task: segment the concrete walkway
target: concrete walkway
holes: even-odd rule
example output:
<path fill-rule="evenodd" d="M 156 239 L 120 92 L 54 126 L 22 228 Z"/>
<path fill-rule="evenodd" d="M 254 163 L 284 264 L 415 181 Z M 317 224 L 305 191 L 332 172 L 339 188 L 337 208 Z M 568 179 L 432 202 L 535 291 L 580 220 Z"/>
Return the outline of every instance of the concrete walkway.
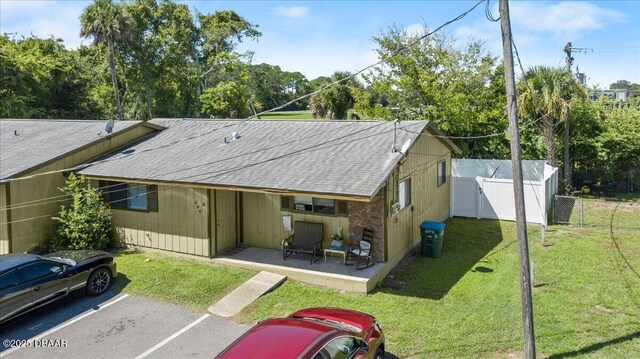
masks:
<path fill-rule="evenodd" d="M 208 308 L 209 313 L 223 317 L 231 317 L 235 315 L 248 305 L 261 296 L 279 286 L 288 277 L 264 271 L 262 271 L 252 278 L 235 289 L 216 303 Z"/>

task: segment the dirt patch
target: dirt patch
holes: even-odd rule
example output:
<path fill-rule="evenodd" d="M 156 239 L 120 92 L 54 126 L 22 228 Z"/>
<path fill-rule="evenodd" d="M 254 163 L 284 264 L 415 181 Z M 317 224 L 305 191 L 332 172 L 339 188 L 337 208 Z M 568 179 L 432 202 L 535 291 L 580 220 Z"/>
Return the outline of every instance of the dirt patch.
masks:
<path fill-rule="evenodd" d="M 420 256 L 420 248 L 421 247 L 417 246 L 408 253 L 402 259 L 390 272 L 383 280 L 381 286 L 383 288 L 388 288 L 393 289 L 398 291 L 403 289 L 406 283 L 399 278 L 404 271 L 409 267 L 413 265 L 415 261 L 416 257 Z"/>

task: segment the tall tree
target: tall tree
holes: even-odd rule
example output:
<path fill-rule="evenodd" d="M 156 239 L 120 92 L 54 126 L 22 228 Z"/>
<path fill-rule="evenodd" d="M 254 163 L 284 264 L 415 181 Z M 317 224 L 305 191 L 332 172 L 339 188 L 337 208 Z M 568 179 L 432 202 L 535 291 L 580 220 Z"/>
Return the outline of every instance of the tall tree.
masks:
<path fill-rule="evenodd" d="M 416 43 L 416 37 L 400 28 L 392 26 L 381 36 L 374 38 L 378 45 L 377 53 L 380 58 L 388 58 L 385 65 L 364 76 L 368 89 L 355 95 L 357 100 L 354 107 L 361 117 L 390 120 L 395 118 L 432 121 L 450 136 L 481 136 L 504 132 L 508 127 L 505 113 L 504 78 L 496 58 L 486 52 L 481 42 L 473 41 L 462 44 L 447 35 L 435 34 Z M 509 152 L 507 136 L 488 136 L 480 138 L 455 140 L 466 156 L 486 158 L 505 158 Z M 399 113 L 394 113 L 393 108 L 397 108 Z"/>
<path fill-rule="evenodd" d="M 584 98 L 584 90 L 577 84 L 569 73 L 560 68 L 541 66 L 529 69 L 524 75 L 520 82 L 519 111 L 523 117 L 534 121 L 541 117 L 540 127 L 545 143 L 546 162 L 553 166 L 558 166 L 556 151 L 556 126 L 562 123 L 570 129 L 569 114 L 574 96 Z M 563 162 L 570 168 L 569 148 L 570 144 L 569 137 L 569 131 L 565 131 L 564 151 Z M 570 171 L 565 170 L 565 185 L 571 186 Z"/>
<path fill-rule="evenodd" d="M 311 81 L 310 84 L 314 90 L 318 90 L 329 84 L 339 80 L 346 79 L 338 84 L 326 89 L 310 98 L 309 102 L 309 106 L 314 117 L 328 118 L 333 119 L 346 119 L 349 109 L 353 108 L 355 101 L 355 94 L 360 92 L 364 89 L 363 85 L 354 78 L 348 78 L 352 75 L 348 72 L 336 71 L 330 78 L 324 77 L 320 77 Z"/>
<path fill-rule="evenodd" d="M 95 2 L 84 9 L 80 17 L 81 27 L 80 35 L 86 38 L 92 37 L 95 45 L 103 44 L 106 40 L 109 52 L 109 62 L 114 93 L 117 111 L 117 119 L 123 120 L 123 112 L 120 97 L 116 72 L 116 66 L 114 56 L 114 42 L 126 36 L 132 25 L 132 21 L 122 5 L 114 3 L 113 0 L 95 0 Z"/>

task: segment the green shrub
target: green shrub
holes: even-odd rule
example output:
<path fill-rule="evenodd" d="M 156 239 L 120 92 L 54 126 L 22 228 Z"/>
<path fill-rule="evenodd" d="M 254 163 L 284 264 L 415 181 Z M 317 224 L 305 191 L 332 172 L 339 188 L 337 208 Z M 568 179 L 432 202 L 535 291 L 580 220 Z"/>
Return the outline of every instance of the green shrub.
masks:
<path fill-rule="evenodd" d="M 70 203 L 62 206 L 58 217 L 54 217 L 54 223 L 49 240 L 49 248 L 53 251 L 68 249 L 105 249 L 111 240 L 112 235 L 111 224 L 111 209 L 101 200 L 100 191 L 92 186 L 84 177 L 80 177 L 70 174 L 65 187 L 60 190 L 72 198 Z"/>

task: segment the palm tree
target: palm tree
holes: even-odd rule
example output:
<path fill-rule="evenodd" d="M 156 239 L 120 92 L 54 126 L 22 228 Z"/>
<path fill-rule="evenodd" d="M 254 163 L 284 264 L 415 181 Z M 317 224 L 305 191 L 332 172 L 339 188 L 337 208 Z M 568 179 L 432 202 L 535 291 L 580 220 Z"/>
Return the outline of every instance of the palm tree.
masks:
<path fill-rule="evenodd" d="M 80 17 L 81 27 L 80 35 L 86 38 L 93 37 L 93 43 L 96 45 L 107 42 L 109 53 L 109 60 L 111 76 L 114 89 L 118 120 L 123 120 L 123 113 L 119 94 L 117 77 L 115 68 L 114 51 L 114 41 L 115 41 L 127 35 L 129 29 L 132 25 L 132 20 L 127 14 L 123 6 L 119 4 L 115 4 L 112 0 L 97 0 L 92 4 L 85 8 Z"/>
<path fill-rule="evenodd" d="M 564 177 L 566 186 L 571 184 L 571 171 L 569 151 L 570 142 L 569 117 L 571 106 L 571 101 L 574 96 L 584 92 L 568 72 L 559 68 L 541 66 L 531 68 L 525 73 L 520 85 L 520 94 L 518 98 L 518 108 L 522 117 L 535 118 L 541 117 L 541 131 L 545 141 L 546 161 L 553 166 L 557 166 L 555 128 L 557 124 L 564 123 L 565 127 L 564 152 Z"/>

